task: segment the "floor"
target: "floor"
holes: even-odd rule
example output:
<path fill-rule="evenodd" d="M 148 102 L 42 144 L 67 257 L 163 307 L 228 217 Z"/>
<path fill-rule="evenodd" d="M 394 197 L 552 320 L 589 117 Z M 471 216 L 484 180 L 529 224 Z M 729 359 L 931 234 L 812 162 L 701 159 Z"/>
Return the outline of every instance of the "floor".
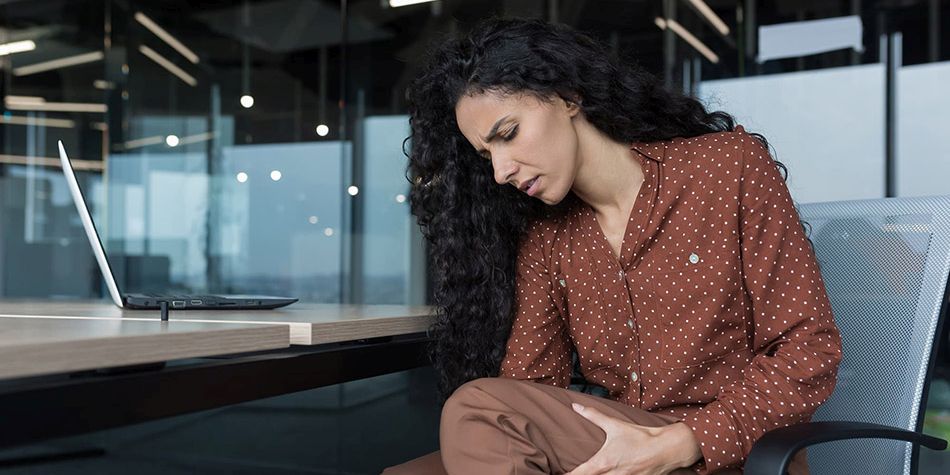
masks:
<path fill-rule="evenodd" d="M 194 414 L 59 440 L 53 443 L 0 452 L 0 468 L 6 474 L 164 474 L 378 474 L 383 468 L 438 449 L 438 413 L 432 369 L 424 368 Z M 63 460 L 32 463 L 39 456 L 71 453 L 77 456 Z"/>

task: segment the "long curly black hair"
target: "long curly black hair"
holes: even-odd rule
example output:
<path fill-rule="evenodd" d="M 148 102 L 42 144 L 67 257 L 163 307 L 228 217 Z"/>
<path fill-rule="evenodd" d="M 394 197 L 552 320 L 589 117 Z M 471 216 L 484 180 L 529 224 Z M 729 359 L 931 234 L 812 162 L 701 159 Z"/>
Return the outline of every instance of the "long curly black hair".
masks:
<path fill-rule="evenodd" d="M 617 142 L 656 141 L 734 130 L 734 118 L 725 112 L 708 112 L 698 100 L 667 88 L 655 76 L 610 54 L 605 45 L 567 26 L 534 19 L 491 18 L 476 25 L 469 34 L 449 36 L 430 49 L 422 70 L 406 90 L 412 135 L 406 139 L 410 206 L 429 245 L 436 321 L 429 333 L 435 337 L 430 355 L 439 379 L 440 392 L 444 399 L 465 381 L 498 374 L 515 311 L 514 266 L 521 235 L 531 221 L 565 212 L 578 198 L 571 193 L 559 204 L 550 206 L 519 193 L 514 187 L 495 184 L 491 163 L 481 158 L 459 130 L 454 108 L 461 97 L 485 92 L 530 93 L 541 99 L 556 97 L 577 101 L 588 122 Z M 776 161 L 784 176 L 786 167 Z M 767 147 L 764 137 L 754 134 Z"/>

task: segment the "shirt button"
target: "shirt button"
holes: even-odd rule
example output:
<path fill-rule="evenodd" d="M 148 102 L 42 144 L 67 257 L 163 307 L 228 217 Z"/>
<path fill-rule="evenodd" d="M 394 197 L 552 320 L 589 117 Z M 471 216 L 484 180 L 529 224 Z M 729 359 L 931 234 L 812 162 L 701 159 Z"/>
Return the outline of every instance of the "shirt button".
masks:
<path fill-rule="evenodd" d="M 631 372 L 631 380 L 635 382 L 638 380 L 638 376 L 636 372 Z"/>
<path fill-rule="evenodd" d="M 627 326 L 631 329 L 633 329 L 634 325 L 632 319 L 628 319 L 627 324 Z"/>

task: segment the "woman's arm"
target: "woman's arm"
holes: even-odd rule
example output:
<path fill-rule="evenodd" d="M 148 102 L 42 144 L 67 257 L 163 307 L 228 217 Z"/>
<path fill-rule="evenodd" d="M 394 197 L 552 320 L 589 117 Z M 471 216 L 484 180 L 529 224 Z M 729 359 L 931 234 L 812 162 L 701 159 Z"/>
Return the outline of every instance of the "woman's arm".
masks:
<path fill-rule="evenodd" d="M 755 138 L 739 129 L 733 138 L 742 150 L 743 167 L 740 188 L 741 253 L 744 285 L 752 303 L 754 323 L 754 358 L 743 371 L 740 379 L 721 388 L 716 400 L 683 422 L 691 428 L 699 443 L 703 458 L 695 467 L 701 474 L 724 467 L 740 465 L 757 439 L 768 430 L 809 420 L 819 405 L 829 397 L 834 387 L 841 354 L 841 342 L 815 256 L 804 233 L 785 182 L 766 148 Z"/>
<path fill-rule="evenodd" d="M 506 355 L 501 365 L 500 376 L 518 379 L 531 380 L 565 388 L 569 386 L 571 371 L 571 345 L 567 327 L 553 298 L 553 286 L 539 242 L 542 223 L 536 222 L 528 229 L 520 247 L 516 264 L 516 309 L 510 337 L 507 343 Z"/>

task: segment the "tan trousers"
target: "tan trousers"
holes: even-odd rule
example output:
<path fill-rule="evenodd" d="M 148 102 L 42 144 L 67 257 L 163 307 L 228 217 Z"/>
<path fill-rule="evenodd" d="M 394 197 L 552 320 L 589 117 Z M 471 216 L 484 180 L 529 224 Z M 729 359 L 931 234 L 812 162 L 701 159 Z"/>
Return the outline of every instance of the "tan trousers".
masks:
<path fill-rule="evenodd" d="M 456 390 L 443 407 L 440 431 L 441 450 L 384 470 L 383 475 L 427 475 L 562 474 L 571 470 L 594 455 L 604 443 L 606 434 L 598 427 L 572 410 L 571 402 L 596 408 L 606 415 L 644 426 L 661 426 L 673 423 L 678 419 L 671 416 L 656 414 L 615 401 L 548 385 L 505 378 L 484 378 L 467 383 Z M 807 473 L 804 449 L 794 457 L 788 473 L 796 475 Z M 740 469 L 728 469 L 716 474 L 742 474 Z M 670 472 L 676 475 L 694 473 L 686 468 Z"/>

